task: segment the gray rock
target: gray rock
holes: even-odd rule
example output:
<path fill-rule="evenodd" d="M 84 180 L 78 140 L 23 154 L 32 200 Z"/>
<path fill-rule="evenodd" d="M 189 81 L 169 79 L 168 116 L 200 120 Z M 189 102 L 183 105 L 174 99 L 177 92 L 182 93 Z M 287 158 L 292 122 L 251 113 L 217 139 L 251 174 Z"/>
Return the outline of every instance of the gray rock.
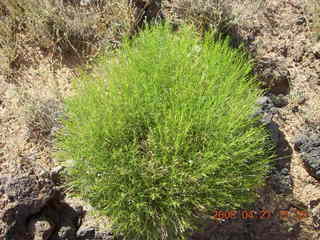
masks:
<path fill-rule="evenodd" d="M 91 4 L 92 0 L 80 0 L 80 5 L 82 6 L 86 6 L 90 5 L 90 2 Z"/>
<path fill-rule="evenodd" d="M 63 226 L 59 228 L 57 235 L 57 240 L 75 240 L 76 238 L 76 230 L 71 226 Z"/>
<path fill-rule="evenodd" d="M 263 111 L 267 111 L 273 107 L 274 107 L 274 105 L 270 97 L 266 96 L 261 96 L 263 97 L 259 97 L 256 102 L 256 104 L 260 106 L 261 107 Z"/>
<path fill-rule="evenodd" d="M 293 109 L 291 109 L 293 113 L 295 113 L 299 112 L 300 108 L 299 110 L 299 106 L 296 105 L 291 108 Z"/>
<path fill-rule="evenodd" d="M 305 144 L 307 140 L 306 136 L 302 135 L 300 136 L 299 136 L 295 139 L 293 143 L 294 147 L 295 150 L 299 152 L 301 151 L 301 147 Z"/>
<path fill-rule="evenodd" d="M 320 42 L 319 42 L 312 47 L 312 52 L 316 58 L 320 58 Z"/>
<path fill-rule="evenodd" d="M 292 192 L 292 190 L 293 182 L 291 177 L 287 168 L 284 168 L 280 170 L 282 171 L 275 170 L 271 178 L 271 183 L 272 187 L 277 194 L 287 194 Z"/>
<path fill-rule="evenodd" d="M 268 132 L 269 130 L 270 136 L 273 142 L 277 145 L 281 144 L 280 143 L 280 132 L 279 127 L 272 119 L 272 114 L 265 114 L 261 120 L 259 121 L 267 128 Z"/>
<path fill-rule="evenodd" d="M 270 114 L 265 114 L 261 120 L 261 123 L 265 125 L 271 124 L 273 122 L 272 119 L 273 116 Z"/>
<path fill-rule="evenodd" d="M 288 175 L 289 174 L 289 170 L 286 168 L 284 168 L 281 170 L 281 174 L 284 175 Z"/>
<path fill-rule="evenodd" d="M 320 199 L 316 200 L 314 200 L 310 201 L 309 206 L 310 212 L 310 216 L 311 214 L 313 226 L 315 230 L 320 230 L 320 205 L 319 203 Z"/>
<path fill-rule="evenodd" d="M 77 236 L 78 240 L 84 240 L 95 239 L 95 232 L 96 234 L 95 228 L 91 227 L 83 227 L 85 228 L 80 227 L 77 232 Z"/>
<path fill-rule="evenodd" d="M 49 175 L 52 180 L 58 185 L 60 185 L 62 183 L 61 179 L 62 174 L 61 174 L 65 168 L 64 166 L 58 166 L 54 168 L 50 171 Z"/>
<path fill-rule="evenodd" d="M 2 208 L 0 214 L 0 239 L 9 240 L 31 239 L 40 240 L 46 239 L 55 240 L 76 240 L 76 233 L 81 224 L 81 221 L 84 213 L 81 207 L 73 208 L 68 205 L 64 200 L 64 194 L 55 185 L 53 180 L 49 178 L 44 178 L 30 174 L 15 177 L 9 176 L 2 176 L 0 179 L 0 190 L 2 197 L 0 200 L 0 205 Z"/>
<path fill-rule="evenodd" d="M 298 17 L 298 19 L 296 20 L 296 24 L 299 25 L 301 25 L 306 23 L 306 20 L 304 16 L 302 16 Z"/>
<path fill-rule="evenodd" d="M 272 101 L 275 107 L 279 107 L 280 108 L 285 106 L 288 105 L 288 99 L 282 94 L 277 95 L 279 96 L 274 96 L 272 97 Z"/>
<path fill-rule="evenodd" d="M 257 64 L 255 70 L 256 74 L 260 77 L 260 79 L 269 90 L 270 88 L 270 92 L 274 94 L 287 94 L 289 91 L 289 84 L 290 72 L 284 67 L 280 67 L 284 65 L 280 62 L 275 62 L 273 58 L 264 57 L 266 58 L 261 58 Z"/>
<path fill-rule="evenodd" d="M 48 240 L 52 234 L 55 228 L 53 227 L 55 227 L 51 220 L 48 218 L 44 218 L 39 217 L 41 218 L 33 218 L 33 219 L 29 221 L 28 228 L 29 232 L 31 233 L 34 240 Z"/>
<path fill-rule="evenodd" d="M 94 227 L 80 227 L 77 232 L 77 240 L 114 240 L 115 238 L 112 233 L 110 232 L 104 232 L 96 230 Z M 116 238 L 118 240 L 123 239 L 121 238 Z"/>
<path fill-rule="evenodd" d="M 17 177 L 7 176 L 2 177 L 1 191 L 4 197 L 3 199 L 9 200 L 0 204 L 4 206 L 0 214 L 0 221 L 5 228 L 0 233 L 0 239 L 27 239 L 30 237 L 30 233 L 27 228 L 27 220 L 31 217 L 40 212 L 50 199 L 54 198 L 57 194 L 51 181 L 47 179 L 38 179 L 34 176 L 29 176 L 26 175 Z M 6 179 L 5 185 L 2 183 Z"/>
<path fill-rule="evenodd" d="M 96 232 L 95 239 L 96 240 L 121 240 L 124 238 L 119 237 L 115 238 L 112 234 L 111 232 Z"/>
<path fill-rule="evenodd" d="M 279 113 L 279 109 L 276 107 L 272 107 L 270 110 L 270 114 L 274 115 L 278 113 Z"/>
<path fill-rule="evenodd" d="M 84 213 L 81 207 L 75 208 L 71 207 L 66 203 L 62 201 L 56 201 L 51 203 L 48 207 L 43 210 L 42 214 L 46 216 L 51 216 L 49 217 L 59 224 L 57 230 L 54 234 L 50 240 L 72 240 L 76 239 L 76 234 L 81 224 Z"/>
<path fill-rule="evenodd" d="M 300 96 L 297 101 L 297 102 L 299 105 L 303 105 L 307 100 L 308 99 L 304 96 Z"/>
<path fill-rule="evenodd" d="M 296 138 L 294 142 L 294 149 L 299 152 L 301 153 L 301 157 L 303 161 L 305 168 L 308 170 L 309 174 L 315 178 L 320 180 L 320 134 L 312 133 L 308 134 L 302 135 Z"/>
<path fill-rule="evenodd" d="M 256 102 L 259 106 L 260 105 L 264 106 L 272 103 L 271 99 L 270 98 L 266 96 L 261 96 L 263 97 L 259 97 Z"/>
<path fill-rule="evenodd" d="M 93 6 L 93 5 L 96 6 L 100 4 L 103 4 L 103 1 L 101 0 L 79 0 L 80 6 L 86 7 Z"/>
<path fill-rule="evenodd" d="M 55 176 L 61 173 L 62 171 L 62 169 L 63 171 L 65 167 L 63 166 L 58 166 L 54 168 L 51 170 L 51 175 Z"/>

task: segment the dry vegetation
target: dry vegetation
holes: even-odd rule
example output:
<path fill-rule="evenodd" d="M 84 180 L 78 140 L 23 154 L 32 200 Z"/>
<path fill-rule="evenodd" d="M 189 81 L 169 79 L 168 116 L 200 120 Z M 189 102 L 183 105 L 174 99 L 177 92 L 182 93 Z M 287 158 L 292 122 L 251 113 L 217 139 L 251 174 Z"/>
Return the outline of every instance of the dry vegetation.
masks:
<path fill-rule="evenodd" d="M 93 5 L 83 6 L 72 1 L 38 0 L 26 0 L 22 1 L 6 0 L 0 2 L 0 76 L 1 92 L 0 96 L 1 104 L 0 114 L 1 123 L 0 127 L 1 151 L 1 169 L 10 172 L 26 171 L 33 168 L 38 169 L 50 169 L 54 164 L 51 160 L 50 156 L 52 128 L 56 126 L 57 111 L 61 108 L 61 101 L 68 92 L 70 84 L 70 79 L 74 76 L 76 67 L 88 61 L 104 48 L 113 48 L 118 45 L 123 35 L 128 32 L 132 21 L 130 12 L 126 0 L 116 1 L 96 1 Z"/>
<path fill-rule="evenodd" d="M 0 43 L 3 60 L 5 64 L 2 64 L 2 72 L 10 76 L 14 72 L 27 64 L 30 65 L 35 64 L 35 59 L 31 51 L 31 56 L 26 55 L 26 49 L 32 47 L 34 51 L 41 50 L 46 53 L 50 53 L 56 55 L 64 55 L 75 54 L 79 56 L 90 56 L 99 51 L 102 46 L 113 46 L 118 44 L 123 34 L 128 30 L 131 21 L 126 1 L 100 1 L 89 7 L 71 3 L 74 1 L 58 1 L 50 0 L 46 1 L 36 0 L 28 0 L 20 1 L 6 0 L 1 3 L 2 14 L 0 25 Z"/>
<path fill-rule="evenodd" d="M 311 30 L 313 33 L 316 41 L 320 41 L 320 2 L 316 0 L 309 0 L 308 3 L 307 7 L 311 15 L 310 22 L 311 20 Z"/>

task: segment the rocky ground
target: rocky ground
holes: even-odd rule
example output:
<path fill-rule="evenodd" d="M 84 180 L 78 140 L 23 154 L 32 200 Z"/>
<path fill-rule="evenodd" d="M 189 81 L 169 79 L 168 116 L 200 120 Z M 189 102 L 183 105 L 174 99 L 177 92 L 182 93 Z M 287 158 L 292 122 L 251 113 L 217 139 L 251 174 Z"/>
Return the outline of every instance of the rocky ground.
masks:
<path fill-rule="evenodd" d="M 246 219 L 239 216 L 232 220 L 220 219 L 208 220 L 202 232 L 194 233 L 191 239 L 198 240 L 221 240 L 225 239 L 262 240 L 271 239 L 288 240 L 320 239 L 320 75 L 320 42 L 315 39 L 311 28 L 312 6 L 308 0 L 272 0 L 265 3 L 262 10 L 247 10 L 238 24 L 231 32 L 236 42 L 245 42 L 248 49 L 255 57 L 257 77 L 270 89 L 265 96 L 259 99 L 257 113 L 263 116 L 262 121 L 270 131 L 273 139 L 277 145 L 277 154 L 274 168 L 268 178 L 266 187 L 259 190 L 259 200 L 250 208 L 242 211 L 254 211 L 255 215 Z M 39 49 L 39 63 L 20 69 L 19 73 L 9 81 L 4 76 L 0 75 L 0 206 L 0 239 L 46 239 L 53 240 L 76 239 L 80 240 L 91 239 L 114 239 L 108 227 L 107 220 L 93 215 L 92 207 L 80 200 L 71 197 L 67 189 L 61 186 L 63 170 L 51 155 L 52 147 L 52 134 L 59 127 L 55 121 L 61 110 L 61 99 L 70 94 L 70 81 L 75 75 L 76 59 L 68 59 L 57 64 L 50 55 L 42 54 Z M 26 50 L 26 55 L 35 53 L 34 49 Z"/>

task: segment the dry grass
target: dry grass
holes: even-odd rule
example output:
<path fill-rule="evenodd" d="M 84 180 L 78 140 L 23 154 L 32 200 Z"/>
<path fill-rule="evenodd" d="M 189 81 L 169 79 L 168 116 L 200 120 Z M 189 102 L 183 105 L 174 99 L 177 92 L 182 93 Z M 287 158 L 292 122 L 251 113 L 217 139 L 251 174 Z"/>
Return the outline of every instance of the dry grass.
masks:
<path fill-rule="evenodd" d="M 104 47 L 112 48 L 118 46 L 123 36 L 130 33 L 135 23 L 135 10 L 128 5 L 128 0 L 99 0 L 92 4 L 84 6 L 69 0 L 49 0 L 45 1 L 39 0 L 3 0 L 0 5 L 0 73 L 12 80 L 21 69 L 37 63 L 38 59 L 33 52 L 29 52 L 27 48 L 39 49 L 43 52 L 55 55 L 75 55 L 80 58 L 87 58 L 96 54 Z M 162 6 L 166 19 L 176 24 L 185 23 L 193 23 L 203 32 L 209 29 L 216 29 L 220 32 L 230 33 L 236 31 L 236 26 L 252 24 L 252 12 L 256 12 L 263 7 L 265 0 L 247 0 L 243 1 L 223 0 L 163 0 Z"/>
<path fill-rule="evenodd" d="M 306 2 L 307 10 L 310 14 L 311 16 L 310 20 L 311 22 L 311 30 L 313 33 L 314 37 L 316 41 L 320 41 L 320 1 L 316 0 L 308 0 Z"/>
<path fill-rule="evenodd" d="M 59 1 L 55 0 L 2 0 L 0 4 L 0 120 L 0 172 L 20 172 L 29 169 L 50 169 L 55 163 L 50 157 L 52 133 L 57 126 L 56 118 L 61 108 L 64 96 L 69 94 L 70 81 L 74 74 L 75 67 L 88 60 L 106 46 L 112 48 L 118 45 L 122 37 L 128 32 L 132 21 L 131 13 L 126 0 L 108 1 L 95 1 L 99 4 L 84 6 L 64 0 Z"/>
<path fill-rule="evenodd" d="M 74 75 L 70 68 L 62 66 L 56 69 L 51 68 L 52 64 L 49 57 L 39 56 L 41 60 L 38 64 L 21 71 L 17 84 L 13 82 L 9 82 L 0 74 L 1 96 L 0 117 L 1 121 L 0 128 L 0 141 L 1 145 L 0 166 L 0 172 L 23 172 L 32 169 L 50 169 L 55 164 L 50 157 L 52 134 L 54 130 L 58 125 L 56 120 L 61 108 L 64 96 L 69 94 L 70 85 L 69 82 Z"/>
<path fill-rule="evenodd" d="M 203 32 L 209 29 L 214 29 L 219 32 L 234 35 L 239 27 L 253 27 L 255 20 L 258 14 L 266 5 L 266 0 L 246 0 L 242 1 L 236 0 L 177 0 L 175 1 L 165 0 L 165 4 L 166 17 L 172 22 L 178 24 L 187 22 L 193 24 L 199 28 L 199 30 Z"/>
<path fill-rule="evenodd" d="M 197 1 L 191 0 L 180 0 L 176 1 L 167 1 L 168 15 L 170 20 L 178 24 L 185 22 L 194 24 L 196 26 L 202 31 L 210 29 L 217 28 L 220 30 L 228 28 L 231 18 L 230 13 L 227 13 L 228 9 L 226 8 L 227 4 L 225 1 L 199 0 Z"/>
<path fill-rule="evenodd" d="M 121 39 L 122 35 L 126 33 L 130 27 L 131 20 L 129 11 L 127 1 L 123 0 L 117 1 L 99 1 L 100 4 L 85 6 L 75 4 L 71 4 L 71 1 L 60 1 L 50 0 L 46 1 L 36 0 L 3 0 L 0 6 L 0 45 L 1 67 L 0 71 L 5 74 L 9 75 L 21 68 L 27 62 L 35 62 L 34 58 L 26 58 L 25 49 L 29 46 L 35 49 L 38 48 L 45 52 L 45 51 L 60 55 L 66 55 L 75 54 L 80 57 L 91 56 L 98 52 L 100 48 L 108 43 L 109 46 L 117 45 Z"/>
<path fill-rule="evenodd" d="M 53 134 L 54 130 L 58 128 L 58 118 L 61 111 L 59 102 L 52 99 L 45 100 L 41 99 L 33 99 L 28 101 L 28 106 L 26 106 L 26 111 L 24 115 L 27 127 L 29 131 L 28 132 L 27 140 L 38 144 L 40 140 L 45 144 L 51 144 L 51 138 Z"/>

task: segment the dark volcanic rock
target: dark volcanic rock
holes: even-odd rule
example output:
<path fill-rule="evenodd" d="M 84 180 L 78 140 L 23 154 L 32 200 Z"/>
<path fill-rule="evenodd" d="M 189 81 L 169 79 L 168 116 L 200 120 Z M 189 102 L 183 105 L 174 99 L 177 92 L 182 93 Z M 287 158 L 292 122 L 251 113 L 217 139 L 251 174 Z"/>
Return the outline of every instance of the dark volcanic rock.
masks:
<path fill-rule="evenodd" d="M 275 106 L 275 107 L 279 107 L 280 108 L 285 106 L 288 105 L 288 100 L 284 95 L 280 94 L 276 96 L 274 96 L 272 97 L 272 101 Z"/>
<path fill-rule="evenodd" d="M 307 137 L 304 135 L 302 135 L 300 136 L 295 139 L 293 145 L 294 143 L 294 150 L 298 151 L 296 152 L 301 152 L 302 149 L 301 149 L 303 145 L 307 142 Z"/>
<path fill-rule="evenodd" d="M 108 232 L 96 232 L 95 239 L 96 240 L 119 240 L 123 239 L 121 237 L 117 237 L 117 238 L 112 235 L 112 233 Z"/>
<path fill-rule="evenodd" d="M 320 42 L 316 44 L 315 44 L 312 49 L 312 52 L 317 59 L 319 59 L 320 57 Z"/>
<path fill-rule="evenodd" d="M 1 192 L 5 199 L 4 207 L 1 211 L 0 216 L 0 220 L 5 228 L 2 237 L 0 234 L 0 239 L 29 239 L 31 236 L 27 228 L 27 222 L 29 218 L 38 213 L 39 213 L 49 200 L 56 197 L 58 193 L 54 188 L 53 183 L 47 179 L 38 180 L 36 176 L 19 176 L 15 178 L 10 176 L 4 176 L 1 181 Z"/>
<path fill-rule="evenodd" d="M 77 232 L 77 240 L 110 240 L 115 239 L 111 232 L 101 232 L 96 229 L 93 227 L 80 227 Z M 118 238 L 117 238 L 118 240 L 120 239 Z"/>
<path fill-rule="evenodd" d="M 81 226 L 85 213 L 82 206 L 79 205 L 71 207 L 68 203 L 64 201 L 64 194 L 56 187 L 54 179 L 60 172 L 55 170 L 52 174 L 44 174 L 37 176 L 31 174 L 18 176 L 14 177 L 9 175 L 0 177 L 0 239 L 7 240 L 100 240 L 110 240 L 115 238 L 111 232 L 106 232 L 100 231 L 93 227 L 87 226 Z"/>
<path fill-rule="evenodd" d="M 61 240 L 75 240 L 76 238 L 76 234 L 75 229 L 71 226 L 62 226 L 58 231 L 56 236 L 52 239 Z"/>
<path fill-rule="evenodd" d="M 52 234 L 55 228 L 55 226 L 52 222 L 51 219 L 42 217 L 43 218 L 33 218 L 33 219 L 29 221 L 28 228 L 29 232 L 31 233 L 34 240 L 48 240 Z"/>
<path fill-rule="evenodd" d="M 263 111 L 267 111 L 271 109 L 273 106 L 274 108 L 274 106 L 273 102 L 271 98 L 267 96 L 262 96 L 257 99 L 256 103 Z"/>
<path fill-rule="evenodd" d="M 76 239 L 77 231 L 81 225 L 81 221 L 83 217 L 84 213 L 81 208 L 77 209 L 75 209 L 71 207 L 67 204 L 63 202 L 51 202 L 53 203 L 49 203 L 48 208 L 45 209 L 42 213 L 42 215 L 49 216 L 56 222 L 60 225 L 57 231 L 55 232 L 50 240 L 72 240 Z"/>
<path fill-rule="evenodd" d="M 272 119 L 272 115 L 265 115 L 261 121 L 265 125 L 269 132 L 272 140 L 277 146 L 280 144 L 280 132 L 278 124 L 273 121 Z"/>
<path fill-rule="evenodd" d="M 319 180 L 320 180 L 320 134 L 314 133 L 309 134 L 307 133 L 296 138 L 295 142 L 294 143 L 294 149 L 299 152 L 301 153 L 301 157 L 305 166 L 308 171 L 310 175 Z"/>
<path fill-rule="evenodd" d="M 266 88 L 270 89 L 270 92 L 274 94 L 288 94 L 290 86 L 289 82 L 290 74 L 288 70 L 284 67 L 281 67 L 284 65 L 280 63 L 282 62 L 277 62 L 273 59 L 265 57 L 260 59 L 259 59 L 256 65 L 255 73 L 259 76 Z"/>
<path fill-rule="evenodd" d="M 253 117 L 260 116 L 260 123 L 263 124 L 268 131 L 270 135 L 271 141 L 275 144 L 276 148 L 276 152 L 279 158 L 279 160 L 275 162 L 274 166 L 272 168 L 269 180 L 272 187 L 276 193 L 281 194 L 288 194 L 292 192 L 292 179 L 289 173 L 290 163 L 289 165 L 290 157 L 292 152 L 289 145 L 287 141 L 284 137 L 284 134 L 280 131 L 279 126 L 273 119 L 280 112 L 278 107 L 282 107 L 287 104 L 287 100 L 284 95 L 281 94 L 277 96 L 269 94 L 268 96 L 263 96 L 259 98 L 256 103 L 259 107 Z"/>
<path fill-rule="evenodd" d="M 320 199 L 316 199 L 318 200 L 314 200 L 310 201 L 309 206 L 312 219 L 313 223 L 313 226 L 315 230 L 320 230 Z"/>
<path fill-rule="evenodd" d="M 9 240 L 43 240 L 77 240 L 76 233 L 80 226 L 84 213 L 80 207 L 76 208 L 72 208 L 68 204 L 64 202 L 64 194 L 58 189 L 50 178 L 40 177 L 31 174 L 14 177 L 10 176 L 4 176 L 0 178 L 0 191 L 1 195 L 0 200 L 0 239 Z"/>
<path fill-rule="evenodd" d="M 289 173 L 289 170 L 286 168 L 284 168 L 280 170 L 282 171 L 275 170 L 270 180 L 272 187 L 277 194 L 286 194 L 291 193 L 292 189 L 292 185 L 293 183 L 292 178 Z"/>
<path fill-rule="evenodd" d="M 77 238 L 80 240 L 91 239 L 95 239 L 95 236 L 96 232 L 95 228 L 91 227 L 87 227 L 83 228 L 79 228 L 79 230 L 77 232 Z"/>

